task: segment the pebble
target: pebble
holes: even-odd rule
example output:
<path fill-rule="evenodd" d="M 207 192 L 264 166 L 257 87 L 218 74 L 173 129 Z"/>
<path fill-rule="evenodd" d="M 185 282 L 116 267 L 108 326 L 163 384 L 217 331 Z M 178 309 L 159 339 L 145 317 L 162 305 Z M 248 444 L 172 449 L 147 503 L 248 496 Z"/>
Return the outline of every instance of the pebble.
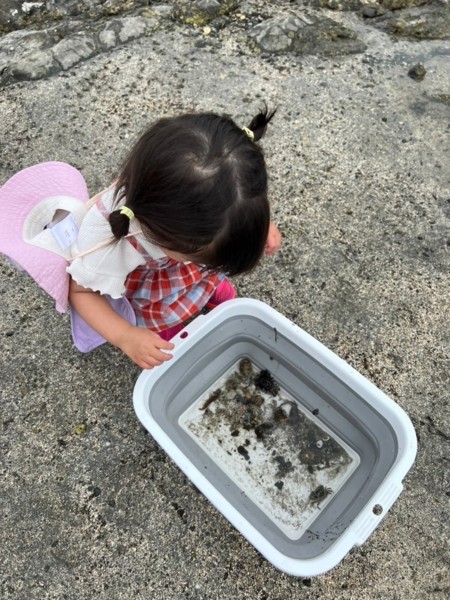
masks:
<path fill-rule="evenodd" d="M 423 80 L 425 76 L 427 71 L 422 63 L 418 63 L 416 64 L 408 70 L 408 76 L 417 81 L 421 81 Z"/>
<path fill-rule="evenodd" d="M 363 6 L 361 10 L 361 13 L 363 17 L 367 19 L 374 18 L 375 18 L 382 15 L 386 12 L 384 8 L 378 4 L 368 4 L 364 6 Z"/>
<path fill-rule="evenodd" d="M 220 3 L 216 0 L 199 0 L 194 3 L 196 7 L 199 11 L 204 12 L 213 17 L 218 16 L 222 8 Z"/>

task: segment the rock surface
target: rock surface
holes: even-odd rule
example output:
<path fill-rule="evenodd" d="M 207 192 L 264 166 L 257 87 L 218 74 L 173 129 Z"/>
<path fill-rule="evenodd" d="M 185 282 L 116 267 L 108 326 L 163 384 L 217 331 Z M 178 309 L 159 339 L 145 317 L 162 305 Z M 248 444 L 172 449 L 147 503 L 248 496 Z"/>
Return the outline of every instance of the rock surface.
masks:
<path fill-rule="evenodd" d="M 312 54 L 322 56 L 333 56 L 363 52 L 366 48 L 365 44 L 361 42 L 353 31 L 326 17 L 321 17 L 301 14 L 298 18 L 293 15 L 284 16 L 268 19 L 254 28 L 250 34 L 260 49 L 267 52 L 293 52 L 297 54 Z"/>
<path fill-rule="evenodd" d="M 206 500 L 140 426 L 132 406 L 133 386 L 139 371 L 115 349 L 105 346 L 85 356 L 73 348 L 68 319 L 56 313 L 51 301 L 31 281 L 0 257 L 0 370 L 1 374 L 0 461 L 2 536 L 0 559 L 0 597 L 5 600 L 148 600 L 297 600 L 446 600 L 449 596 L 449 467 L 450 419 L 448 401 L 449 367 L 450 191 L 450 47 L 447 39 L 408 39 L 385 33 L 377 25 L 384 17 L 363 18 L 364 1 L 318 3 L 248 0 L 236 4 L 208 4 L 213 15 L 193 23 L 181 18 L 194 5 L 204 11 L 205 3 L 80 0 L 76 2 L 2 2 L 0 125 L 0 182 L 27 165 L 49 160 L 67 161 L 81 170 L 92 193 L 108 185 L 132 141 L 147 124 L 165 115 L 196 109 L 225 112 L 246 126 L 264 99 L 279 111 L 263 143 L 269 169 L 273 216 L 283 234 L 283 249 L 248 276 L 235 280 L 240 294 L 265 301 L 333 350 L 397 402 L 411 417 L 420 443 L 416 464 L 405 479 L 402 494 L 368 540 L 354 550 L 333 570 L 316 578 L 293 578 L 274 569 Z M 358 54 L 299 54 L 291 49 L 272 51 L 255 49 L 252 33 L 263 22 L 282 19 L 307 25 L 303 19 L 330 20 L 353 32 L 367 48 Z M 440 2 L 386 11 L 398 18 L 406 9 L 428 14 L 449 5 Z M 412 81 L 407 72 L 420 62 L 427 71 L 423 81 Z"/>
<path fill-rule="evenodd" d="M 245 32 L 243 44 L 251 43 L 261 51 L 271 53 L 293 53 L 302 55 L 333 56 L 365 52 L 366 45 L 359 35 L 360 22 L 350 19 L 344 24 L 338 13 L 354 12 L 361 19 L 397 38 L 418 39 L 450 39 L 450 12 L 447 0 L 384 0 L 372 3 L 361 0 L 311 0 L 288 2 L 286 11 L 278 11 L 273 3 L 249 2 L 240 3 L 236 0 L 198 0 L 194 2 L 175 0 L 171 3 L 153 3 L 142 0 L 93 0 L 69 1 L 56 4 L 50 0 L 36 2 L 8 1 L 0 11 L 0 31 L 8 32 L 0 38 L 0 87 L 16 81 L 39 79 L 67 69 L 102 52 L 106 52 L 130 40 L 152 35 L 160 26 L 169 31 L 186 25 L 199 33 L 204 26 L 215 32 L 222 29 Z M 332 9 L 327 16 L 317 9 Z M 250 13 L 248 19 L 245 14 L 247 7 Z"/>
<path fill-rule="evenodd" d="M 383 15 L 377 22 L 377 26 L 391 34 L 398 37 L 402 37 L 413 40 L 430 39 L 437 39 L 450 40 L 450 6 L 446 3 L 443 5 L 429 6 L 425 12 L 422 8 L 417 8 L 396 12 Z"/>

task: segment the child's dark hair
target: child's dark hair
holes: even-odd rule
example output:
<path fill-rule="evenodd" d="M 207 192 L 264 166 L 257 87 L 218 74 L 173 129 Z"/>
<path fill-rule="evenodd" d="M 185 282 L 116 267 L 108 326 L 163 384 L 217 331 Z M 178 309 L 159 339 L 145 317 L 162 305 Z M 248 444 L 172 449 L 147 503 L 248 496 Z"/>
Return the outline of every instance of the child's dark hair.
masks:
<path fill-rule="evenodd" d="M 141 137 L 128 156 L 116 183 L 116 201 L 126 198 L 125 204 L 134 212 L 147 238 L 167 250 L 177 252 L 206 267 L 234 275 L 250 271 L 259 261 L 264 251 L 270 222 L 270 211 L 267 195 L 267 175 L 263 152 L 255 142 L 261 139 L 275 111 L 269 112 L 266 106 L 251 122 L 247 130 L 237 126 L 231 118 L 210 113 L 188 114 L 172 118 L 163 118 L 151 126 Z M 114 236 L 119 239 L 128 233 L 129 218 L 118 210 L 112 212 L 109 219 Z"/>

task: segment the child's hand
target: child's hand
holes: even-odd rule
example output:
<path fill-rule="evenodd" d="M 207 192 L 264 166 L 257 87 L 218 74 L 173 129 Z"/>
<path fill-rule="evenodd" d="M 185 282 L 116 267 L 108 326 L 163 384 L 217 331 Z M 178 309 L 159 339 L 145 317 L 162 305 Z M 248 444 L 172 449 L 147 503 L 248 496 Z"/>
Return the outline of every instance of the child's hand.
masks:
<path fill-rule="evenodd" d="M 174 344 L 168 341 L 163 340 L 158 334 L 147 329 L 136 327 L 130 325 L 123 334 L 117 345 L 128 357 L 140 367 L 144 369 L 150 369 L 172 358 L 172 355 L 163 351 L 174 349 Z"/>
<path fill-rule="evenodd" d="M 276 225 L 270 222 L 270 225 L 265 247 L 265 254 L 271 255 L 278 251 L 281 245 L 281 235 Z"/>

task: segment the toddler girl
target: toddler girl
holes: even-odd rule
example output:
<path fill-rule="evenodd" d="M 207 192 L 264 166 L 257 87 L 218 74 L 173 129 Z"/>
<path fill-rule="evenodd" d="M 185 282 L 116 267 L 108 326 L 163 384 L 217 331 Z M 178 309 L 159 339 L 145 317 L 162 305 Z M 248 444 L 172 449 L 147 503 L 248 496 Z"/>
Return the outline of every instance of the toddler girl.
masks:
<path fill-rule="evenodd" d="M 87 324 L 112 344 L 118 347 L 142 368 L 151 368 L 172 357 L 168 352 L 174 346 L 168 340 L 183 327 L 183 323 L 205 307 L 211 308 L 237 295 L 224 274 L 233 276 L 253 270 L 263 253 L 274 253 L 281 243 L 277 227 L 270 223 L 270 211 L 267 195 L 267 176 L 263 153 L 256 143 L 263 135 L 274 113 L 264 109 L 252 120 L 248 128 L 241 129 L 230 118 L 213 114 L 190 114 L 159 120 L 144 133 L 132 150 L 113 186 L 99 195 L 96 203 L 83 220 L 76 243 L 78 254 L 67 269 L 71 276 L 69 299 L 71 305 Z M 107 303 L 104 294 L 115 298 L 126 295 L 136 315 L 136 326 L 132 326 Z M 92 252 L 96 244 L 112 234 L 116 241 Z"/>

